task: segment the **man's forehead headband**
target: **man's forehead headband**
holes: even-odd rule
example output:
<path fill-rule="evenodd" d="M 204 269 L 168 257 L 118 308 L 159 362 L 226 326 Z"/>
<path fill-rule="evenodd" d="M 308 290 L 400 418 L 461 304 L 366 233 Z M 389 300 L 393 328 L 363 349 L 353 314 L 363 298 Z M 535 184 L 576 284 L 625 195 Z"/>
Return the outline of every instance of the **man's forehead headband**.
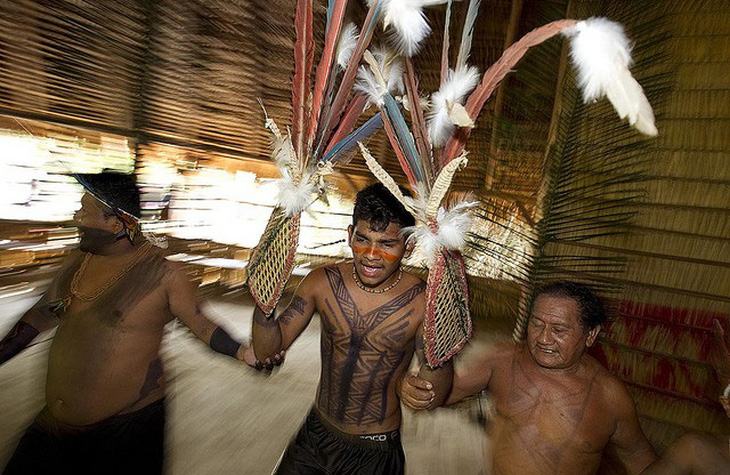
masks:
<path fill-rule="evenodd" d="M 141 214 L 139 199 L 139 194 L 134 176 L 126 174 L 110 172 L 103 172 L 95 174 L 73 174 L 74 178 L 82 185 L 87 192 L 111 210 L 123 225 L 123 235 L 133 243 L 140 231 L 139 221 Z"/>

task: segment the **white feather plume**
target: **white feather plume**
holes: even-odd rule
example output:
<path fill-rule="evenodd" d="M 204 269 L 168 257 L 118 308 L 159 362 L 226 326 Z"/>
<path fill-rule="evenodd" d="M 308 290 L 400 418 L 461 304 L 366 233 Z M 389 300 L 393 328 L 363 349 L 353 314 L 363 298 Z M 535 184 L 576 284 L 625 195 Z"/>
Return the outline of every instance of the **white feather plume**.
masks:
<path fill-rule="evenodd" d="M 343 27 L 340 34 L 337 51 L 337 64 L 341 70 L 345 70 L 347 67 L 359 36 L 358 29 L 354 23 L 349 23 Z"/>
<path fill-rule="evenodd" d="M 629 123 L 642 133 L 655 137 L 658 133 L 656 128 L 652 108 L 641 87 L 628 70 L 632 63 L 630 42 L 621 25 L 604 18 L 591 18 L 580 22 L 564 33 L 571 38 L 571 58 L 578 71 L 578 80 L 585 102 L 594 101 L 606 96 L 613 105 L 620 118 L 628 118 Z"/>
<path fill-rule="evenodd" d="M 429 268 L 431 267 L 436 257 L 436 253 L 441 246 L 452 251 L 461 249 L 466 244 L 466 235 L 471 227 L 473 220 L 470 209 L 478 205 L 478 202 L 462 202 L 448 210 L 443 207 L 439 209 L 436 222 L 437 226 L 435 232 L 426 224 L 405 228 L 403 232 L 414 233 L 417 245 L 421 247 L 422 253 L 427 256 Z"/>
<path fill-rule="evenodd" d="M 374 64 L 367 64 L 359 67 L 355 90 L 364 94 L 368 97 L 370 104 L 375 104 L 379 107 L 383 105 L 383 98 L 387 91 L 395 95 L 402 95 L 405 89 L 403 79 L 404 66 L 401 58 L 400 58 L 388 50 L 379 48 L 372 51 L 372 56 L 374 59 Z M 378 73 L 373 72 L 373 67 L 377 68 Z"/>
<path fill-rule="evenodd" d="M 447 0 L 382 0 L 382 5 L 384 28 L 393 27 L 394 33 L 393 38 L 398 51 L 405 56 L 412 56 L 417 53 L 423 40 L 432 32 L 423 11 L 424 7 L 448 3 Z M 368 0 L 368 6 L 374 5 L 374 0 Z"/>
<path fill-rule="evenodd" d="M 431 98 L 432 107 L 428 115 L 427 124 L 430 138 L 433 146 L 438 147 L 443 146 L 454 131 L 456 125 L 462 126 L 466 123 L 455 123 L 453 115 L 454 109 L 462 105 L 467 96 L 476 86 L 479 80 L 479 73 L 477 67 L 464 67 L 456 70 L 449 69 L 446 79 L 440 87 L 438 91 L 433 94 Z"/>
<path fill-rule="evenodd" d="M 309 206 L 315 199 L 314 195 L 317 191 L 317 187 L 313 180 L 311 180 L 308 173 L 296 184 L 289 170 L 285 168 L 280 170 L 282 174 L 282 178 L 277 181 L 278 188 L 277 197 L 277 205 L 283 209 L 288 217 L 290 217 L 300 213 L 309 207 Z"/>

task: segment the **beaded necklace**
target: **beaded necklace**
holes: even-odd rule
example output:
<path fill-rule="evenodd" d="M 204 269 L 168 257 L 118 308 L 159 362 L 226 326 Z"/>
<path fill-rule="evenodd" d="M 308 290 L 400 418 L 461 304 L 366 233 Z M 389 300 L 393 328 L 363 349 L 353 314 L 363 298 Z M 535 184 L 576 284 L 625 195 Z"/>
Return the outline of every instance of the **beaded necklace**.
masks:
<path fill-rule="evenodd" d="M 384 288 L 380 289 L 372 289 L 365 286 L 361 281 L 356 271 L 354 263 L 352 272 L 353 278 L 358 287 L 363 290 L 367 292 L 377 294 L 384 293 L 389 291 L 399 284 L 402 278 L 403 274 L 402 268 L 399 267 L 399 272 L 397 277 L 395 281 L 390 285 Z"/>
<path fill-rule="evenodd" d="M 152 247 L 149 242 L 144 242 L 135 252 L 134 256 L 126 266 L 119 272 L 106 282 L 95 289 L 88 293 L 82 293 L 78 287 L 81 279 L 85 271 L 92 254 L 87 252 L 81 265 L 74 275 L 70 288 L 72 295 L 82 301 L 88 302 L 92 301 L 117 282 L 135 265 L 142 259 Z"/>

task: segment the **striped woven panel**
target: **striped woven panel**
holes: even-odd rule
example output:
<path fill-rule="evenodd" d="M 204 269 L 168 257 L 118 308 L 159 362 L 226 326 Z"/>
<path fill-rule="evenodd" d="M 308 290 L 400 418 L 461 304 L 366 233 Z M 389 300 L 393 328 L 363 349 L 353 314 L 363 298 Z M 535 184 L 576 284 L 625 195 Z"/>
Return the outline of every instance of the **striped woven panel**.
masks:
<path fill-rule="evenodd" d="M 426 293 L 426 312 L 424 324 L 425 353 L 428 365 L 432 367 L 439 367 L 457 353 L 469 339 L 472 333 L 472 323 L 469 310 L 468 288 L 463 259 L 459 252 L 450 252 L 442 248 L 436 263 L 429 271 Z"/>
<path fill-rule="evenodd" d="M 271 316 L 293 271 L 294 265 L 294 259 L 298 243 L 300 226 L 300 214 L 288 218 L 280 208 L 274 208 L 265 230 L 258 244 L 254 250 L 247 268 L 247 283 L 252 297 L 262 311 Z"/>

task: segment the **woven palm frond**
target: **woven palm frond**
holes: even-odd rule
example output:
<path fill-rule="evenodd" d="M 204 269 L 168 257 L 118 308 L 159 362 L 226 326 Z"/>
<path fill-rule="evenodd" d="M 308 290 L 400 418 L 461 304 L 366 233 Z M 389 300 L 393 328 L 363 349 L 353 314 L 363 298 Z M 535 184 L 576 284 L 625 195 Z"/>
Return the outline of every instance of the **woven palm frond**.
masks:
<path fill-rule="evenodd" d="M 272 315 L 274 310 L 293 271 L 295 262 L 295 256 L 299 238 L 300 220 L 300 213 L 288 218 L 282 208 L 275 208 L 271 215 L 264 232 L 252 255 L 247 267 L 247 283 L 251 294 L 259 308 L 267 315 Z"/>
<path fill-rule="evenodd" d="M 437 261 L 429 273 L 426 292 L 426 310 L 424 320 L 424 337 L 426 358 L 430 366 L 435 367 L 440 366 L 461 350 L 471 336 L 472 332 L 472 323 L 468 305 L 469 300 L 468 289 L 463 259 L 460 253 L 448 251 L 442 248 Z"/>

